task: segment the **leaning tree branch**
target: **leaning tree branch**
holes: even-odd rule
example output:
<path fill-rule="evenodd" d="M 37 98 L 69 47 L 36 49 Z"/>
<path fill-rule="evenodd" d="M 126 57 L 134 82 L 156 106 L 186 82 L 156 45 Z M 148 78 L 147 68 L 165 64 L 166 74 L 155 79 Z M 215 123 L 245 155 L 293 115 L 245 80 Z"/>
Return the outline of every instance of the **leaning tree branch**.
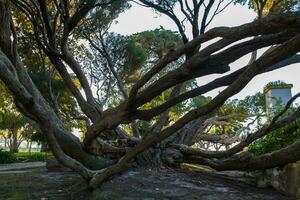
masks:
<path fill-rule="evenodd" d="M 254 133 L 249 135 L 246 139 L 242 141 L 238 144 L 231 148 L 225 151 L 217 151 L 219 152 L 211 151 L 204 151 L 200 149 L 190 148 L 191 147 L 181 146 L 179 147 L 182 153 L 189 155 L 193 155 L 200 156 L 206 158 L 222 158 L 231 156 L 243 150 L 244 148 L 245 147 L 249 145 L 256 140 L 262 137 L 275 130 L 283 127 L 290 123 L 291 123 L 300 117 L 300 108 L 297 109 L 294 113 L 289 116 L 277 121 L 279 117 L 283 115 L 290 106 L 294 100 L 300 96 L 300 93 L 299 93 L 293 97 L 286 106 L 284 110 L 283 110 L 274 117 L 269 125 L 260 129 Z"/>
<path fill-rule="evenodd" d="M 179 103 L 188 99 L 196 97 L 205 94 L 205 93 L 217 88 L 227 86 L 231 84 L 240 75 L 247 69 L 244 67 L 230 74 L 216 79 L 206 84 L 189 91 L 183 93 L 171 99 L 156 107 L 147 110 L 148 113 L 153 113 L 153 115 L 155 115 L 160 112 Z M 269 67 L 265 70 L 258 72 L 257 75 L 268 72 L 285 67 L 292 64 L 299 63 L 300 61 L 300 55 L 298 54 L 295 55 Z"/>
<path fill-rule="evenodd" d="M 232 158 L 224 159 L 210 159 L 198 156 L 190 156 L 177 160 L 180 162 L 185 162 L 190 163 L 207 165 L 215 169 L 220 171 L 229 170 L 238 170 L 251 171 L 267 169 L 285 165 L 291 163 L 298 161 L 300 158 L 300 154 L 295 152 L 300 152 L 300 140 L 290 145 L 285 148 L 270 153 L 255 157 L 249 154 L 243 154 Z"/>
<path fill-rule="evenodd" d="M 204 106 L 202 106 L 189 112 L 172 125 L 159 133 L 155 134 L 144 140 L 131 149 L 120 159 L 118 163 L 107 168 L 100 174 L 93 177 L 90 182 L 90 187 L 95 188 L 109 177 L 119 173 L 126 169 L 134 157 L 156 143 L 165 139 L 173 134 L 177 130 L 181 128 L 186 124 L 196 118 L 207 114 L 212 111 L 217 107 L 221 106 L 227 99 L 240 91 L 246 86 L 256 74 L 259 70 L 265 69 L 269 66 L 274 64 L 293 55 L 300 50 L 300 34 L 272 50 L 257 60 L 247 67 L 246 71 L 234 82 L 227 88 L 214 98 L 211 102 Z"/>
<path fill-rule="evenodd" d="M 229 64 L 233 62 L 240 57 L 249 53 L 256 49 L 262 48 L 268 46 L 288 40 L 290 36 L 284 37 L 285 34 L 279 33 L 280 34 L 268 35 L 252 39 L 248 41 L 235 45 L 216 54 L 207 56 L 202 56 L 202 51 L 196 54 L 179 68 L 169 73 L 158 80 L 140 93 L 137 97 L 135 101 L 135 105 L 139 106 L 152 99 L 163 91 L 171 87 L 172 86 L 194 78 L 216 73 L 226 73 L 229 69 Z"/>
<path fill-rule="evenodd" d="M 299 15 L 295 14 L 288 14 L 284 17 L 280 15 L 264 18 L 260 20 L 240 26 L 231 28 L 225 27 L 221 27 L 212 29 L 208 31 L 204 34 L 197 37 L 193 40 L 183 46 L 179 48 L 174 52 L 171 52 L 168 54 L 161 60 L 147 73 L 134 85 L 130 93 L 130 105 L 135 104 L 134 99 L 137 94 L 139 89 L 143 86 L 156 74 L 160 71 L 171 62 L 176 60 L 187 52 L 192 50 L 201 44 L 205 42 L 213 39 L 217 37 L 223 37 L 221 38 L 231 39 L 231 43 L 232 43 L 246 37 L 255 36 L 262 34 L 269 34 L 276 33 L 280 32 L 283 28 L 290 29 L 297 28 L 297 22 L 292 20 L 295 18 L 299 18 Z M 230 44 L 225 45 L 225 43 L 218 48 L 220 49 L 215 49 L 215 51 L 219 50 Z M 266 23 L 269 26 L 265 26 Z"/>
<path fill-rule="evenodd" d="M 180 68 L 181 71 L 175 70 L 167 76 L 171 76 L 172 78 L 176 77 L 179 79 L 165 80 L 159 86 L 156 82 L 150 86 L 150 87 L 139 94 L 139 98 L 133 98 L 134 104 L 128 104 L 128 102 L 121 104 L 117 107 L 107 110 L 102 116 L 92 127 L 86 135 L 84 142 L 86 144 L 102 131 L 116 127 L 119 123 L 129 123 L 136 119 L 143 119 L 147 120 L 154 116 L 154 113 L 136 110 L 132 107 L 133 105 L 137 106 L 147 99 L 152 99 L 149 97 L 156 97 L 155 91 L 159 94 L 162 88 L 168 88 L 170 83 L 168 82 L 178 83 L 182 77 L 188 81 L 188 77 L 193 78 L 197 76 L 203 72 L 206 73 L 205 68 L 204 71 L 199 70 L 198 75 L 195 76 L 193 69 L 198 66 L 191 62 L 191 58 L 184 66 L 192 66 L 192 68 L 187 68 L 187 70 Z M 279 32 L 278 35 L 280 37 L 282 28 L 297 30 L 299 15 L 291 14 L 287 14 L 274 16 L 266 18 L 241 26 L 232 28 L 217 28 L 202 35 L 182 47 L 182 49 L 190 45 L 194 45 L 200 42 L 204 39 L 220 36 L 226 38 L 233 38 L 238 40 L 247 37 L 259 34 L 267 34 Z M 274 56 L 272 62 L 266 55 L 273 57 L 272 53 L 276 54 L 278 48 L 282 48 L 282 44 L 280 47 L 274 49 L 267 53 L 259 59 L 259 62 L 255 62 L 256 66 L 266 66 L 263 68 L 259 68 L 253 71 L 254 72 L 253 76 L 262 71 L 267 70 L 268 67 L 292 56 L 292 55 L 288 54 L 289 56 L 282 55 L 278 57 Z M 244 55 L 247 52 L 251 52 L 256 48 L 248 42 L 249 45 L 239 51 L 239 45 L 236 45 L 222 52 L 211 56 L 214 58 L 222 58 L 226 62 L 231 62 L 230 59 L 236 59 L 236 54 Z M 273 41 L 268 37 L 269 40 L 259 42 L 258 38 L 252 39 L 258 42 L 256 47 L 263 47 L 269 44 L 280 41 L 282 42 L 288 39 L 289 37 L 278 38 Z M 216 64 L 215 62 L 221 62 L 221 60 L 212 60 L 213 62 L 209 63 L 209 56 L 197 58 L 195 55 L 192 60 L 197 62 L 195 63 L 208 62 L 207 70 L 215 70 L 213 67 L 209 69 L 210 64 Z M 262 60 L 267 62 L 263 62 L 264 65 L 256 65 Z M 225 52 L 232 53 L 231 57 L 226 56 Z M 285 51 L 287 53 L 293 52 L 294 55 L 297 51 L 292 50 L 291 52 Z M 247 69 L 242 72 L 244 73 L 249 73 Z M 222 104 L 222 101 L 213 103 Z M 157 84 L 157 88 L 153 86 Z M 164 111 L 165 110 L 161 110 L 160 113 Z M 111 119 L 112 115 L 114 120 Z M 259 29 L 259 32 L 255 31 Z M 291 47 L 295 47 L 293 44 Z M 241 82 L 242 85 L 245 82 Z"/>

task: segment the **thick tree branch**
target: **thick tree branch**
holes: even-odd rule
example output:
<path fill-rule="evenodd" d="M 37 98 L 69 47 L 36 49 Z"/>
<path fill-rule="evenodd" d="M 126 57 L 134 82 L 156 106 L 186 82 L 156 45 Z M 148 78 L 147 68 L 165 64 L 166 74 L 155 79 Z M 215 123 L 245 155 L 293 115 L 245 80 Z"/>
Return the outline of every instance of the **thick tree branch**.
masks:
<path fill-rule="evenodd" d="M 139 106 L 150 100 L 163 91 L 167 89 L 172 86 L 194 78 L 203 76 L 215 73 L 223 73 L 227 72 L 229 67 L 228 65 L 233 62 L 240 57 L 249 53 L 256 49 L 282 42 L 290 38 L 288 37 L 284 37 L 280 34 L 276 35 L 264 36 L 260 37 L 235 45 L 216 54 L 209 56 L 203 55 L 202 51 L 196 54 L 179 68 L 169 73 L 158 80 L 143 91 L 138 95 L 135 101 L 135 105 Z"/>
<path fill-rule="evenodd" d="M 300 96 L 297 94 L 291 100 L 289 105 L 288 103 L 284 110 L 275 116 L 270 124 L 263 128 L 250 135 L 244 140 L 230 149 L 225 151 L 220 151 L 216 152 L 212 151 L 204 151 L 199 149 L 195 149 L 183 146 L 180 147 L 180 149 L 184 154 L 191 155 L 195 155 L 207 158 L 222 158 L 231 156 L 243 150 L 243 148 L 249 145 L 256 140 L 266 135 L 270 132 L 279 128 L 281 128 L 291 123 L 300 117 L 300 108 L 297 109 L 293 114 L 278 121 L 277 120 L 287 109 L 296 98 Z"/>
<path fill-rule="evenodd" d="M 202 157 L 196 156 L 190 156 L 177 160 L 180 162 L 185 162 L 190 163 L 207 165 L 215 169 L 220 171 L 229 170 L 237 170 L 252 171 L 272 168 L 285 165 L 291 163 L 298 161 L 300 158 L 300 154 L 295 152 L 300 152 L 300 140 L 290 145 L 285 148 L 270 153 L 255 157 L 249 154 L 242 154 L 238 156 L 232 158 L 216 160 L 217 159 L 210 159 Z"/>
<path fill-rule="evenodd" d="M 162 87 L 167 88 L 170 84 L 169 82 L 177 83 L 183 77 L 189 77 L 194 78 L 196 73 L 193 74 L 193 68 L 198 66 L 188 61 L 185 65 L 186 66 L 192 65 L 191 69 L 187 67 L 187 72 L 181 68 L 175 72 L 171 73 L 171 77 L 177 77 L 179 80 L 172 79 L 164 82 L 159 85 L 157 85 L 158 82 L 153 83 L 158 87 L 149 87 L 154 90 L 147 89 L 140 93 L 139 96 L 138 101 L 133 98 L 134 104 L 125 103 L 117 107 L 106 111 L 98 122 L 94 124 L 86 136 L 85 140 L 85 144 L 89 144 L 89 141 L 102 131 L 106 129 L 110 129 L 115 127 L 121 123 L 129 123 L 133 120 L 138 119 L 143 119 L 148 120 L 156 114 L 146 111 L 140 111 L 132 109 L 132 106 L 139 106 L 146 100 L 153 99 L 150 97 L 158 95 L 152 92 L 160 93 Z M 239 27 L 214 29 L 200 36 L 182 47 L 182 49 L 190 45 L 194 45 L 204 40 L 205 39 L 218 36 L 229 38 L 233 37 L 234 39 L 238 40 L 244 37 L 247 37 L 259 34 L 269 34 L 278 31 L 280 37 L 281 33 L 282 27 L 289 29 L 297 30 L 299 15 L 292 13 L 294 14 L 275 15 L 271 17 L 262 19 Z M 247 78 L 257 75 L 261 71 L 267 70 L 267 68 L 297 53 L 298 51 L 294 49 L 291 51 L 285 51 L 288 55 L 280 54 L 276 51 L 286 45 L 282 45 L 277 47 L 264 55 L 256 62 L 248 66 L 264 66 L 264 68 L 257 68 L 258 70 L 251 71 L 251 76 L 245 75 L 250 72 L 246 69 L 238 80 L 242 79 L 240 85 L 252 80 Z M 237 59 L 237 54 L 242 55 L 246 52 L 252 52 L 255 47 L 248 42 L 249 46 L 247 46 L 240 51 L 239 50 L 239 45 L 236 45 L 227 49 L 220 53 L 213 55 L 214 59 L 218 57 L 222 59 L 216 61 L 221 62 L 224 58 L 225 62 L 230 62 L 231 59 Z M 288 39 L 288 37 L 279 38 L 271 40 L 269 36 L 268 40 L 259 42 L 259 38 L 255 38 L 252 40 L 257 41 L 257 47 L 262 47 L 268 44 L 281 41 L 282 42 Z M 222 99 L 231 96 L 228 92 L 228 88 L 223 91 L 224 97 L 220 97 L 212 101 L 211 107 L 224 103 Z M 195 63 L 204 62 L 209 62 L 208 56 L 197 58 L 196 56 L 192 58 L 198 62 Z M 226 56 L 225 52 L 232 53 L 231 57 Z M 112 116 L 114 116 L 114 120 L 110 120 Z M 295 46 L 292 44 L 288 49 Z M 278 53 L 278 58 L 274 55 Z M 240 88 L 235 83 L 235 87 Z M 296 37 L 292 39 L 297 41 Z M 269 59 L 274 56 L 273 60 Z M 152 93 L 145 93 L 145 91 L 150 92 Z M 237 93 L 240 90 L 236 90 Z M 216 60 L 213 59 L 214 63 Z M 258 33 L 258 28 L 260 28 Z M 290 42 L 289 40 L 286 44 Z"/>
<path fill-rule="evenodd" d="M 120 160 L 117 164 L 111 166 L 106 169 L 100 174 L 93 177 L 90 182 L 90 187 L 95 188 L 109 177 L 118 173 L 119 173 L 127 168 L 128 164 L 135 156 L 156 143 L 165 139 L 173 134 L 177 130 L 181 128 L 186 124 L 196 118 L 207 114 L 223 104 L 227 99 L 242 90 L 246 85 L 255 75 L 259 71 L 282 60 L 287 58 L 293 55 L 300 50 L 300 34 L 290 40 L 279 46 L 267 53 L 252 64 L 248 66 L 245 72 L 234 82 L 227 88 L 213 99 L 211 102 L 206 105 L 191 111 L 180 119 L 175 123 L 169 127 L 165 129 L 159 133 L 151 136 L 146 140 L 141 141 L 141 142 L 127 152 Z"/>
<path fill-rule="evenodd" d="M 154 113 L 154 116 L 155 115 L 160 112 L 185 100 L 199 96 L 205 94 L 205 93 L 217 88 L 227 86 L 231 84 L 246 68 L 242 68 L 230 74 L 216 79 L 202 86 L 200 86 L 192 90 L 183 93 L 171 99 L 156 107 L 146 111 L 148 111 L 148 113 Z M 297 54 L 295 55 L 267 68 L 267 69 L 260 72 L 256 75 L 269 72 L 292 64 L 299 63 L 300 61 L 300 55 Z"/>

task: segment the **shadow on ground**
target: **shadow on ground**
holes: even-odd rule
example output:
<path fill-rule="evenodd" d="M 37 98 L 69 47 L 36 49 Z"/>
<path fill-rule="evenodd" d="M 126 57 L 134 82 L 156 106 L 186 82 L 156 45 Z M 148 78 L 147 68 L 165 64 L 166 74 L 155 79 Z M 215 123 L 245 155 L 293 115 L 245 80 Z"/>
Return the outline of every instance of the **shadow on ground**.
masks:
<path fill-rule="evenodd" d="M 168 169 L 162 170 L 135 170 L 127 172 L 120 176 L 106 182 L 102 187 L 92 194 L 85 189 L 85 184 L 76 174 L 63 172 L 47 172 L 44 168 L 27 171 L 11 171 L 0 173 L 0 200 L 33 200 L 37 199 L 41 200 L 78 200 L 85 199 L 114 200 L 224 200 L 287 200 L 290 199 L 272 189 L 261 189 L 237 180 L 232 180 L 220 175 L 193 169 L 185 170 L 172 170 Z"/>

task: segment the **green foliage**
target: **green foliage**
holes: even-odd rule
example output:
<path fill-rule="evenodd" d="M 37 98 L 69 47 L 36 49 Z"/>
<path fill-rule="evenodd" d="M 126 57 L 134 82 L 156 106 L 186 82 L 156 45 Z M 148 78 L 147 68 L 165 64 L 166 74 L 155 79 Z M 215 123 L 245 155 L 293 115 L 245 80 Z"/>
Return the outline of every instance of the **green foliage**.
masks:
<path fill-rule="evenodd" d="M 272 131 L 262 138 L 259 139 L 252 143 L 249 147 L 249 151 L 256 155 L 259 155 L 267 153 L 284 148 L 291 144 L 300 139 L 300 118 L 298 118 L 298 119 L 282 128 Z M 269 121 L 285 107 L 281 100 L 275 102 L 272 113 L 268 115 Z M 290 115 L 295 111 L 295 107 L 291 107 L 278 119 L 281 119 Z M 280 84 L 283 82 L 277 82 L 276 83 Z"/>
<path fill-rule="evenodd" d="M 17 130 L 22 127 L 25 123 L 24 119 L 20 114 L 20 113 L 5 111 L 7 112 L 0 112 L 0 130 L 7 130 L 12 131 Z"/>
<path fill-rule="evenodd" d="M 63 117 L 67 123 L 66 124 L 69 128 L 77 127 L 77 124 L 71 120 L 75 114 L 76 117 L 77 109 L 77 105 L 76 101 L 64 83 L 60 76 L 56 73 L 51 72 L 51 65 L 47 64 L 46 68 L 41 68 L 41 66 L 38 68 L 33 67 L 29 68 L 29 74 L 32 80 L 49 104 L 53 107 L 55 111 Z M 72 77 L 75 84 L 76 84 L 76 78 Z M 25 60 L 30 58 L 24 58 Z M 50 67 L 50 70 L 46 69 Z"/>
<path fill-rule="evenodd" d="M 127 94 L 134 83 L 141 78 L 141 76 L 149 70 L 157 60 L 174 48 L 181 45 L 181 40 L 178 34 L 175 32 L 163 29 L 156 29 L 154 30 L 141 32 L 128 36 L 107 32 L 103 33 L 94 33 L 90 35 L 85 35 L 91 44 L 90 48 L 92 52 L 86 53 L 91 61 L 92 62 L 86 64 L 91 67 L 86 70 L 91 74 L 90 76 L 96 81 L 92 81 L 97 88 L 100 81 L 103 83 L 101 89 L 99 92 L 100 101 L 106 103 L 108 107 L 114 106 L 124 99 L 118 87 L 116 76 L 122 83 L 125 91 Z M 158 75 L 153 80 L 166 73 L 168 69 L 178 67 L 180 63 L 172 63 Z M 167 97 L 167 92 L 161 96 Z M 88 60 L 83 57 L 79 60 Z M 157 100 L 162 99 L 159 96 Z M 150 84 L 152 80 L 148 83 Z"/>
<path fill-rule="evenodd" d="M 202 106 L 206 104 L 213 99 L 210 97 L 200 96 L 196 96 L 198 97 L 193 98 L 189 104 L 189 106 L 193 109 L 194 109 L 198 107 Z"/>
<path fill-rule="evenodd" d="M 18 162 L 27 162 L 42 161 L 44 162 L 49 157 L 53 155 L 51 153 L 41 152 L 19 152 L 15 154 L 16 157 Z"/>
<path fill-rule="evenodd" d="M 91 11 L 87 17 L 83 20 L 84 26 L 82 26 L 78 27 L 78 29 L 75 33 L 76 36 L 80 38 L 81 37 L 83 32 L 88 35 L 95 34 L 95 32 L 102 32 L 103 30 L 107 30 L 113 21 L 118 18 L 119 14 L 130 8 L 131 6 L 127 1 L 121 0 L 113 0 L 115 1 L 111 1 L 111 3 L 104 8 L 100 7 L 97 7 Z"/>
<path fill-rule="evenodd" d="M 178 0 L 146 0 L 149 2 L 154 3 L 154 4 L 162 9 L 170 11 L 173 10 L 176 4 L 177 2 L 178 4 Z M 159 13 L 157 14 L 162 14 L 160 13 L 156 10 L 155 11 Z"/>
<path fill-rule="evenodd" d="M 8 93 L 6 86 L 5 88 L 5 84 L 1 81 L 0 82 L 0 111 L 4 111 L 7 107 L 7 105 L 8 105 L 12 102 L 12 98 L 10 97 L 9 92 Z"/>
<path fill-rule="evenodd" d="M 265 112 L 266 108 L 265 101 L 265 96 L 263 93 L 259 92 L 254 95 L 250 95 L 248 96 L 244 99 L 239 101 L 239 106 L 246 110 L 250 114 L 257 114 Z"/>
<path fill-rule="evenodd" d="M 256 141 L 250 145 L 249 150 L 251 152 L 255 155 L 261 155 L 267 153 L 269 153 L 273 151 L 278 150 L 287 146 L 291 144 L 300 139 L 300 119 L 297 119 L 296 121 L 280 129 L 273 131 L 264 137 Z"/>
<path fill-rule="evenodd" d="M 287 83 L 286 82 L 281 80 L 276 80 L 278 81 L 272 81 L 265 85 L 267 86 L 264 87 L 272 86 L 276 86 L 287 85 Z"/>
<path fill-rule="evenodd" d="M 254 1 L 252 0 L 235 0 L 235 3 L 238 4 L 244 5 L 248 5 L 249 9 L 253 9 L 256 12 L 261 12 L 262 16 L 265 16 L 271 14 L 280 12 L 293 11 L 299 10 L 299 5 L 297 0 L 265 0 L 267 1 L 261 0 Z"/>
<path fill-rule="evenodd" d="M 234 100 L 229 100 L 224 103 L 220 108 L 217 113 L 218 116 L 224 116 L 230 114 L 238 113 L 239 114 L 248 114 L 249 110 L 248 109 L 245 105 L 241 104 L 241 102 L 237 99 L 232 99 Z"/>
<path fill-rule="evenodd" d="M 14 153 L 8 152 L 1 149 L 0 150 L 0 164 L 4 164 L 13 163 L 17 161 L 17 158 Z"/>
<path fill-rule="evenodd" d="M 24 117 L 19 113 L 13 103 L 13 99 L 7 91 L 3 86 L 1 82 L 0 84 L 0 95 L 2 100 L 3 100 L 0 105 L 0 136 L 5 138 L 10 141 L 9 146 L 10 150 L 13 151 L 17 151 L 17 150 L 19 143 L 19 138 L 23 138 L 26 137 L 27 133 L 22 127 L 26 126 L 27 124 Z"/>
<path fill-rule="evenodd" d="M 1 148 L 0 150 L 0 164 L 5 164 L 21 162 L 32 162 L 39 161 L 43 162 L 46 161 L 47 158 L 53 156 L 51 153 L 39 152 L 22 152 L 14 153 L 2 150 Z"/>
<path fill-rule="evenodd" d="M 136 81 L 137 78 L 135 77 L 134 76 L 138 69 L 139 70 L 141 68 L 146 61 L 147 57 L 146 53 L 141 44 L 136 41 L 132 39 L 129 39 L 125 45 L 124 47 L 125 53 L 124 62 L 123 66 L 122 73 L 126 78 L 127 76 L 127 82 Z"/>
<path fill-rule="evenodd" d="M 234 135 L 238 129 L 242 127 L 244 122 L 246 122 L 247 116 L 249 113 L 247 107 L 240 103 L 242 102 L 236 99 L 232 99 L 234 100 L 230 100 L 226 101 L 216 112 L 214 116 L 219 117 L 239 115 L 238 117 L 230 117 L 221 121 L 224 121 L 228 123 L 228 125 L 216 125 L 211 128 L 210 133 L 213 134 L 223 134 Z"/>
<path fill-rule="evenodd" d="M 294 86 L 291 84 L 287 84 L 286 82 L 279 80 L 275 81 L 273 81 L 268 83 L 264 88 L 264 92 L 266 92 L 270 89 L 274 89 L 279 88 L 279 89 L 284 88 L 291 88 Z"/>
<path fill-rule="evenodd" d="M 139 43 L 140 43 L 143 48 L 147 53 L 149 58 L 149 56 L 151 56 L 155 58 L 160 58 L 169 51 L 173 49 L 173 50 L 179 46 L 183 44 L 178 33 L 170 30 L 166 30 L 161 28 L 159 29 L 152 30 L 150 31 L 146 31 L 132 35 L 132 38 Z"/>
<path fill-rule="evenodd" d="M 31 136 L 31 140 L 38 143 L 38 144 L 42 144 L 40 143 L 45 142 L 45 138 L 43 134 L 40 132 L 34 132 Z"/>
<path fill-rule="evenodd" d="M 110 54 L 113 59 L 113 63 L 116 63 L 117 71 L 119 71 L 119 75 L 126 83 L 131 83 L 137 80 L 140 76 L 142 72 L 148 70 L 147 63 L 160 58 L 173 48 L 175 48 L 181 44 L 181 40 L 177 33 L 172 31 L 161 29 L 155 29 L 155 30 L 140 32 L 142 33 L 137 33 L 130 36 L 123 36 L 116 34 L 108 33 L 105 41 L 110 50 L 111 48 Z"/>
<path fill-rule="evenodd" d="M 43 37 L 38 33 L 34 34 L 34 28 L 32 24 L 24 14 L 18 9 L 12 6 L 15 23 L 19 27 L 23 27 L 16 29 L 18 40 L 17 47 L 18 53 L 32 80 L 48 103 L 61 118 L 65 121 L 68 128 L 78 128 L 82 125 L 81 122 L 77 123 L 74 119 L 74 117 L 79 115 L 78 107 L 75 99 L 65 85 L 59 74 L 54 68 L 50 60 L 41 47 L 36 41 L 36 37 L 40 39 Z M 54 1 L 47 1 L 46 3 L 48 11 L 48 17 L 52 24 L 58 16 L 55 13 L 57 8 Z M 74 13 L 78 8 L 82 7 L 83 3 L 86 5 L 93 2 L 89 1 L 71 1 L 69 4 L 69 10 L 70 14 Z M 62 27 L 61 22 L 53 23 L 56 27 L 51 27 L 56 30 L 56 39 L 60 39 L 62 35 Z M 126 4 L 121 2 L 121 0 L 116 0 L 106 8 L 109 13 L 105 13 L 109 19 L 113 13 L 108 11 L 113 8 L 117 7 L 117 4 Z M 99 13 L 104 14 L 103 10 L 99 7 L 96 8 L 85 19 L 81 21 L 81 25 L 88 22 L 88 18 Z M 72 44 L 77 42 L 77 28 L 74 32 L 74 36 L 69 40 L 70 48 L 73 48 L 77 50 L 79 45 L 73 47 Z M 73 81 L 77 87 L 81 87 L 78 81 L 74 76 L 70 75 Z M 102 17 L 103 26 L 110 22 Z M 26 1 L 29 6 L 35 6 L 33 1 Z"/>

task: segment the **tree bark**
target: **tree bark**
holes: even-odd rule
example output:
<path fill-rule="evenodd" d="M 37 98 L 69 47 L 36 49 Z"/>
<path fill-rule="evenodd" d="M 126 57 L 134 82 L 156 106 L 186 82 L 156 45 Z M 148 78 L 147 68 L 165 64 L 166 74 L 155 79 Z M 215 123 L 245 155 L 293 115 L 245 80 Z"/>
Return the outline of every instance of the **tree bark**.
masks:
<path fill-rule="evenodd" d="M 15 101 L 18 107 L 23 114 L 37 123 L 47 138 L 55 137 L 64 153 L 70 157 L 78 160 L 86 166 L 92 169 L 99 169 L 111 164 L 111 161 L 100 158 L 89 154 L 84 151 L 78 139 L 69 132 L 69 131 L 56 115 L 54 111 L 53 111 L 32 82 L 27 73 L 16 52 L 13 54 L 11 39 L 12 34 L 10 24 L 11 20 L 9 6 L 9 1 L 0 2 L 0 19 L 4 20 L 0 28 L 0 45 L 0 77 L 12 93 Z M 63 163 L 67 165 L 67 162 Z M 72 167 L 77 167 L 73 165 Z"/>
<path fill-rule="evenodd" d="M 18 147 L 19 147 L 18 141 L 17 130 L 12 130 L 9 134 L 10 138 L 9 136 L 10 143 L 9 141 L 9 146 L 10 152 L 11 152 L 15 153 L 19 151 Z"/>

